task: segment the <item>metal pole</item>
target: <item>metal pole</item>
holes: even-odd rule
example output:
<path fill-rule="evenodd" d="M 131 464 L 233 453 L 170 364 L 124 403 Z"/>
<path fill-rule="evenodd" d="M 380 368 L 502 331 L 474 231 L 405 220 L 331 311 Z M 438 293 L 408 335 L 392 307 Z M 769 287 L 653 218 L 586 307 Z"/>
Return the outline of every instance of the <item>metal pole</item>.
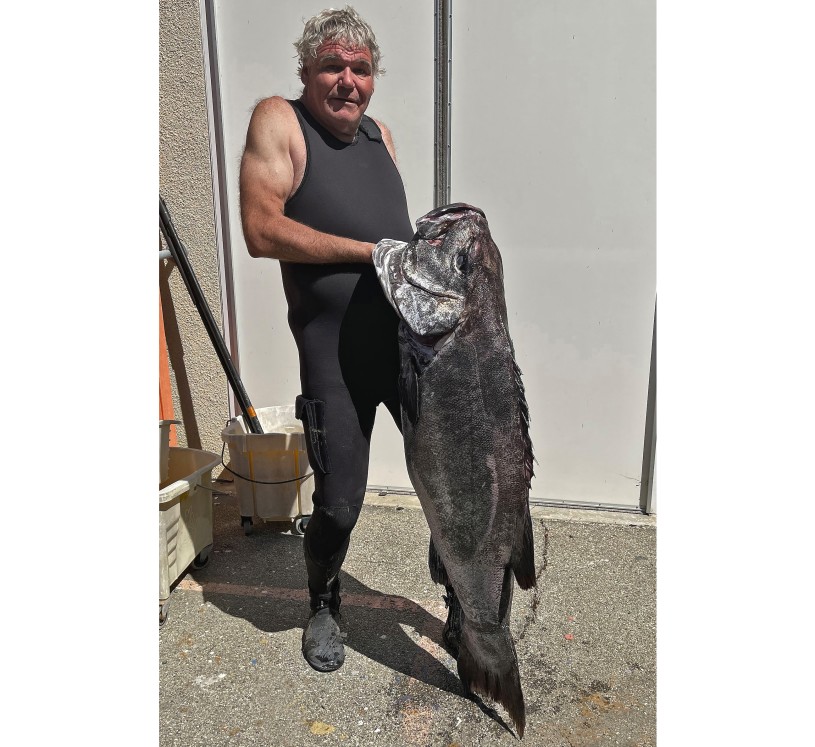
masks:
<path fill-rule="evenodd" d="M 450 203 L 451 130 L 451 89 L 452 67 L 452 0 L 435 0 L 434 29 L 435 52 L 434 149 L 435 172 L 434 177 L 434 207 L 440 207 Z"/>
<path fill-rule="evenodd" d="M 228 351 L 187 256 L 186 250 L 178 237 L 163 198 L 160 195 L 160 227 L 167 243 L 169 250 L 204 324 L 230 384 L 243 413 L 245 422 L 251 433 L 262 435 L 263 431 L 255 412 L 238 374 L 233 364 Z"/>
<path fill-rule="evenodd" d="M 647 400 L 645 431 L 645 439 L 643 455 L 643 464 L 640 497 L 640 508 L 646 514 L 653 514 L 653 496 L 656 440 L 656 388 L 657 384 L 656 357 L 657 336 L 656 329 L 656 301 L 655 303 L 649 381 Z"/>
<path fill-rule="evenodd" d="M 226 162 L 221 101 L 220 77 L 218 60 L 214 0 L 204 0 L 200 5 L 205 81 L 206 85 L 207 115 L 210 138 L 210 155 L 213 190 L 216 243 L 218 249 L 223 335 L 232 360 L 238 365 L 240 360 L 238 346 L 232 262 L 232 251 L 226 183 Z M 228 399 L 230 418 L 236 414 L 238 405 L 233 393 Z"/>

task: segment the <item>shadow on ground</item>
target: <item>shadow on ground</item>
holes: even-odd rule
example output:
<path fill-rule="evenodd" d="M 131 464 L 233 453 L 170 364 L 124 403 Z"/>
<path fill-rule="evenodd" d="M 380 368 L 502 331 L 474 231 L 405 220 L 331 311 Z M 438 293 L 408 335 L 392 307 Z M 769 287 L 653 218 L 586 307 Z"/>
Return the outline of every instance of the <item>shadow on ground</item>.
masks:
<path fill-rule="evenodd" d="M 291 525 L 268 522 L 255 525 L 251 535 L 245 535 L 239 523 L 239 514 L 229 495 L 215 503 L 213 560 L 202 570 L 191 570 L 191 575 L 201 587 L 204 599 L 228 615 L 245 620 L 260 631 L 272 633 L 304 628 L 309 613 L 306 575 L 304 567 L 302 537 L 293 533 Z M 368 586 L 344 570 L 340 574 L 340 589 L 344 602 L 341 607 L 341 629 L 348 634 L 345 644 L 357 652 L 393 670 L 445 691 L 465 697 L 458 677 L 415 641 L 406 631 L 411 629 L 435 642 L 441 642 L 442 622 L 415 602 L 405 597 L 385 594 Z"/>

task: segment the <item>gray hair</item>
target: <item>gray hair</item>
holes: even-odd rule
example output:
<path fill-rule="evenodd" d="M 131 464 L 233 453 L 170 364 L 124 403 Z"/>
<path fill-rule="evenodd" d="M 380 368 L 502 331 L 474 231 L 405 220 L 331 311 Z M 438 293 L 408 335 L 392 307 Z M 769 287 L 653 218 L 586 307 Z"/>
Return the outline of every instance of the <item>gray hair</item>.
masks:
<path fill-rule="evenodd" d="M 305 22 L 303 33 L 300 39 L 294 43 L 299 59 L 298 76 L 302 74 L 303 68 L 317 58 L 317 50 L 324 42 L 332 40 L 346 42 L 355 47 L 368 49 L 371 55 L 373 76 L 378 76 L 386 72 L 380 65 L 381 54 L 373 31 L 352 6 L 347 5 L 341 10 L 331 8 L 324 10 Z"/>

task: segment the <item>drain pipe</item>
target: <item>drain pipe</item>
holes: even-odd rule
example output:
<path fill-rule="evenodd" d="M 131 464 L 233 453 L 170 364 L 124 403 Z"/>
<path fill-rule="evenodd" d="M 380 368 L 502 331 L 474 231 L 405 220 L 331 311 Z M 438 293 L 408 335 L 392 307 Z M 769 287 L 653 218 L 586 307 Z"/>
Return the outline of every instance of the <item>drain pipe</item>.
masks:
<path fill-rule="evenodd" d="M 435 82 L 434 111 L 434 160 L 435 164 L 434 185 L 434 208 L 450 204 L 451 125 L 452 34 L 452 0 L 435 0 L 434 26 Z"/>

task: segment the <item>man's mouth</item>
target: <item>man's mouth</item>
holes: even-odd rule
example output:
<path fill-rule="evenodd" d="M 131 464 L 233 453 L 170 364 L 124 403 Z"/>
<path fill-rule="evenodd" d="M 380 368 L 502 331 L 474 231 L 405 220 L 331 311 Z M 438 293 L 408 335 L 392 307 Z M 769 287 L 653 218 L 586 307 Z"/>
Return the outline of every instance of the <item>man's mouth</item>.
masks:
<path fill-rule="evenodd" d="M 347 103 L 355 105 L 359 105 L 359 101 L 339 96 L 330 97 L 330 101 L 335 101 L 343 103 Z"/>

